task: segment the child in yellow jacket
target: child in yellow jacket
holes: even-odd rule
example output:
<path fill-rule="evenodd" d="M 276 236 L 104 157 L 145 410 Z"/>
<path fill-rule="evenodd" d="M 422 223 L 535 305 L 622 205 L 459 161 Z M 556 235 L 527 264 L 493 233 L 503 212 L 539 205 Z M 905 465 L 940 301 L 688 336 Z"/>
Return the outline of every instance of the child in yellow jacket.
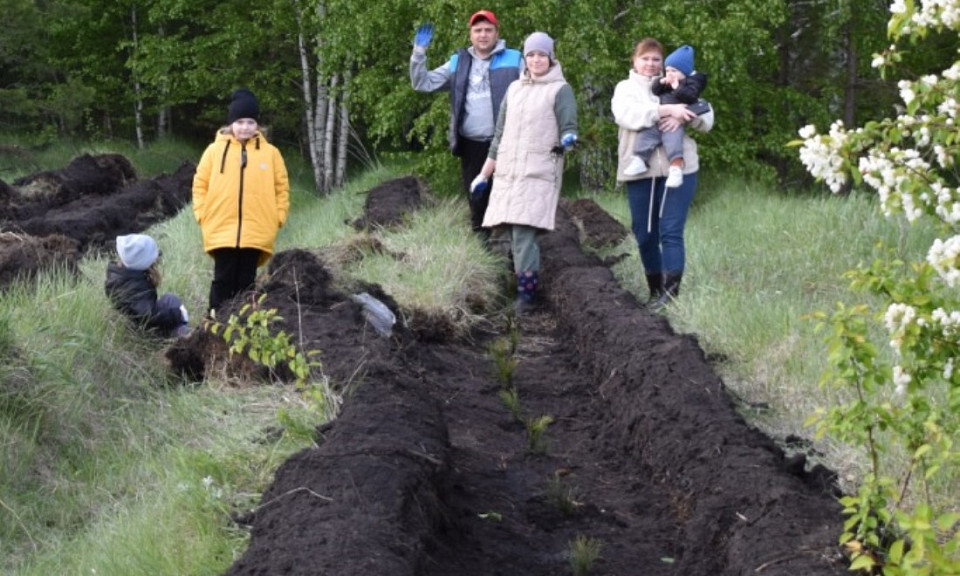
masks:
<path fill-rule="evenodd" d="M 209 309 L 213 312 L 225 301 L 254 286 L 257 268 L 267 262 L 272 255 L 276 235 L 285 222 L 289 212 L 289 181 L 284 161 L 278 149 L 269 143 L 259 128 L 260 111 L 256 96 L 248 89 L 242 88 L 233 92 L 228 110 L 227 125 L 219 130 L 214 141 L 207 147 L 200 160 L 193 182 L 193 212 L 202 231 L 205 251 L 214 259 L 214 272 L 209 295 Z"/>

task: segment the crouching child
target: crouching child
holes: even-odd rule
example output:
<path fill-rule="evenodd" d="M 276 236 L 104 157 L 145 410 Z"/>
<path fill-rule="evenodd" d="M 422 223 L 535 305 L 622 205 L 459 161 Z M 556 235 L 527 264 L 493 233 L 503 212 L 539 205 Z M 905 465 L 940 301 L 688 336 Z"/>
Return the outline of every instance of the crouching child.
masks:
<path fill-rule="evenodd" d="M 188 313 L 180 298 L 170 293 L 165 293 L 159 299 L 157 290 L 162 278 L 159 269 L 160 252 L 157 244 L 151 236 L 140 234 L 117 236 L 116 245 L 119 261 L 110 262 L 106 269 L 105 291 L 114 307 L 136 323 L 140 328 L 164 338 L 185 336 L 189 333 Z"/>

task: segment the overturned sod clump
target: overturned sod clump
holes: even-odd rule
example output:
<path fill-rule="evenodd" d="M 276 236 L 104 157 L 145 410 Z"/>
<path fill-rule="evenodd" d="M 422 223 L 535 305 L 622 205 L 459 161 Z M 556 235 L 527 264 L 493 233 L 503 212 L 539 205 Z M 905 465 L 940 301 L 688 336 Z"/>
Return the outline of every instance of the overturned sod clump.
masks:
<path fill-rule="evenodd" d="M 191 184 L 195 167 L 186 162 L 173 174 L 139 181 L 131 162 L 119 154 L 80 155 L 63 169 L 41 172 L 13 181 L 10 185 L 0 180 L 0 230 L 5 231 L 0 240 L 0 288 L 18 278 L 31 278 L 39 272 L 59 266 L 71 271 L 77 271 L 79 259 L 88 251 L 103 249 L 112 252 L 112 243 L 118 235 L 140 232 L 177 214 L 191 199 Z"/>

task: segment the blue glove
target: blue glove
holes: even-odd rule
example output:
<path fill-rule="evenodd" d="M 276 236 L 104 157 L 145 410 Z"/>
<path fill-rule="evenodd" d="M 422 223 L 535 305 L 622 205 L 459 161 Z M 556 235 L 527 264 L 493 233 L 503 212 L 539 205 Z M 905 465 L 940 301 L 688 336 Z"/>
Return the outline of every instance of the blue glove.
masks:
<path fill-rule="evenodd" d="M 564 150 L 569 151 L 573 149 L 578 139 L 577 134 L 569 133 L 563 136 L 560 143 Z"/>
<path fill-rule="evenodd" d="M 475 177 L 470 186 L 470 192 L 471 198 L 476 199 L 481 197 L 488 187 L 489 181 L 483 174 L 480 174 Z"/>
<path fill-rule="evenodd" d="M 418 28 L 415 36 L 414 45 L 425 49 L 428 47 L 432 40 L 434 28 L 431 23 L 425 23 Z"/>

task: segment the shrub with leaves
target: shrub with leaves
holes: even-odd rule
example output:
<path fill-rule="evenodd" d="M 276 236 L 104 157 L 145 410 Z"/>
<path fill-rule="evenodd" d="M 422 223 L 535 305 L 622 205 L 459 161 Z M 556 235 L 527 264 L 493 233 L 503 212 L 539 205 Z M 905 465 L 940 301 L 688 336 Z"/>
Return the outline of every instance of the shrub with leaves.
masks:
<path fill-rule="evenodd" d="M 207 323 L 206 328 L 215 335 L 220 335 L 228 345 L 230 354 L 246 354 L 252 361 L 269 369 L 273 375 L 278 365 L 284 364 L 293 375 L 297 387 L 304 399 L 314 412 L 325 418 L 334 417 L 339 403 L 339 398 L 331 392 L 324 377 L 319 384 L 312 381 L 322 367 L 320 361 L 311 359 L 320 353 L 315 350 L 304 353 L 298 350 L 290 335 L 282 330 L 275 330 L 275 324 L 283 320 L 276 309 L 262 307 L 267 294 L 262 294 L 254 304 L 245 304 L 239 311 L 228 318 L 226 325 L 212 321 Z M 286 416 L 281 414 L 281 420 Z"/>
<path fill-rule="evenodd" d="M 954 503 L 937 502 L 929 488 L 936 482 L 954 483 L 960 471 L 960 450 L 956 444 L 960 427 L 960 373 L 955 369 L 960 347 L 960 190 L 956 164 L 960 151 L 957 117 L 960 112 L 959 59 L 940 73 L 898 82 L 903 107 L 899 115 L 849 130 L 836 121 L 824 135 L 811 125 L 800 130 L 800 157 L 809 172 L 837 192 L 851 185 L 875 190 L 885 217 L 912 225 L 934 226 L 939 233 L 923 260 L 907 261 L 892 250 L 849 274 L 853 286 L 877 294 L 885 306 L 875 311 L 864 305 L 840 305 L 832 315 L 817 314 L 822 326 L 830 328 L 828 339 L 830 366 L 822 381 L 826 388 L 852 390 L 849 402 L 823 410 L 815 417 L 819 432 L 864 447 L 871 466 L 856 494 L 842 499 L 847 517 L 841 540 L 851 556 L 851 569 L 887 575 L 960 575 L 960 516 Z M 920 42 L 932 35 L 955 34 L 960 30 L 960 2 L 956 0 L 915 2 L 893 1 L 888 29 L 894 43 L 872 61 L 882 74 L 892 73 L 904 52 L 897 42 Z M 879 345 L 870 340 L 871 328 L 879 325 L 888 339 Z M 894 467 L 892 455 L 899 452 L 909 455 L 906 467 Z M 878 349 L 891 346 L 893 362 L 882 362 Z"/>

